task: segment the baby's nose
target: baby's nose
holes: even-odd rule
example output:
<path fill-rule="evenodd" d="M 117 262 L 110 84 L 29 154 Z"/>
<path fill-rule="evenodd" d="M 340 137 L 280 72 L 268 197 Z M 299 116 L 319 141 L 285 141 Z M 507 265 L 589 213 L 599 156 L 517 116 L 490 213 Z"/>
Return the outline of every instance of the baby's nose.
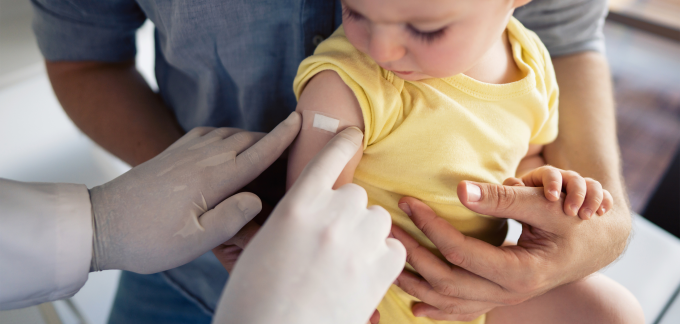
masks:
<path fill-rule="evenodd" d="M 394 31 L 387 28 L 376 27 L 372 29 L 369 44 L 369 54 L 377 63 L 385 63 L 399 60 L 405 55 L 406 51 L 405 47 L 402 45 Z"/>

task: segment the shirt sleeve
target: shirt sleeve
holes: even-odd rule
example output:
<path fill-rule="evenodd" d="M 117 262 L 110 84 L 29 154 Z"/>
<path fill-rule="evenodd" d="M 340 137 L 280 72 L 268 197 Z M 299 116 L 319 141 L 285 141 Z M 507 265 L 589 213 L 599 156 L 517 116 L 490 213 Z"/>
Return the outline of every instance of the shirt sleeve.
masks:
<path fill-rule="evenodd" d="M 364 122 L 364 149 L 370 145 L 379 141 L 389 134 L 396 123 L 402 111 L 402 105 L 400 93 L 403 88 L 403 80 L 394 77 L 392 73 L 381 68 L 369 57 L 353 47 L 345 37 L 343 29 L 339 28 L 333 35 L 319 45 L 314 54 L 306 59 L 300 64 L 294 83 L 294 92 L 298 100 L 308 81 L 315 75 L 326 70 L 332 70 L 336 72 L 347 86 L 352 90 L 358 101 L 362 111 Z"/>
<path fill-rule="evenodd" d="M 544 145 L 552 142 L 556 139 L 558 134 L 559 102 L 559 90 L 553 65 L 550 54 L 539 38 L 533 33 L 533 38 L 536 44 L 543 62 L 542 66 L 545 71 L 542 71 L 543 77 L 542 91 L 545 97 L 545 101 L 548 111 L 546 118 L 541 120 L 541 123 L 537 123 L 530 139 L 530 144 Z"/>
<path fill-rule="evenodd" d="M 604 21 L 608 11 L 607 0 L 535 0 L 517 9 L 514 15 L 523 25 L 537 34 L 553 57 L 588 51 L 594 51 L 604 53 L 605 47 L 603 31 Z"/>
<path fill-rule="evenodd" d="M 92 215 L 88 189 L 83 185 L 61 184 L 25 183 L 0 179 L 0 310 L 22 308 L 72 296 L 85 284 L 89 272 L 92 253 Z"/>
<path fill-rule="evenodd" d="M 147 17 L 134 0 L 31 0 L 34 10 L 33 28 L 41 52 L 48 61 L 82 61 L 86 60 L 112 62 L 118 62 L 133 59 L 136 53 L 135 38 L 135 32 L 142 25 Z"/>

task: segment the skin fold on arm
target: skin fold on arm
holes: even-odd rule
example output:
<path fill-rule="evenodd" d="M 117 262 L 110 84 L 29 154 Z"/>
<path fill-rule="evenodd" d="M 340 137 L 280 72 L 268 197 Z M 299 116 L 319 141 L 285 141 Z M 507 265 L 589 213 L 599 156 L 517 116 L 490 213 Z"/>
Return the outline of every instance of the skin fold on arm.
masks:
<path fill-rule="evenodd" d="M 132 166 L 140 164 L 157 155 L 182 136 L 183 132 L 172 113 L 165 105 L 159 95 L 152 90 L 136 69 L 134 60 L 118 63 L 94 62 L 46 61 L 47 72 L 56 95 L 66 113 L 83 132 L 104 148 Z"/>

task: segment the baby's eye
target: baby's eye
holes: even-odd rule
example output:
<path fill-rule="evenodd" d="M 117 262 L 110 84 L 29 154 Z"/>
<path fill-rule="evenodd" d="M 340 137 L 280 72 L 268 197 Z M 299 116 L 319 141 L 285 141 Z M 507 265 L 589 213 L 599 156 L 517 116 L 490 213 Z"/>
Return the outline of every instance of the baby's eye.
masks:
<path fill-rule="evenodd" d="M 364 18 L 362 15 L 351 9 L 345 6 L 343 8 L 343 14 L 345 17 L 345 19 L 349 21 L 354 20 L 359 20 Z"/>
<path fill-rule="evenodd" d="M 406 26 L 408 27 L 407 28 L 412 35 L 417 38 L 429 44 L 437 40 L 442 37 L 445 33 L 446 29 L 446 27 L 440 29 L 435 31 L 427 32 L 423 32 L 417 29 L 411 25 L 410 24 Z"/>

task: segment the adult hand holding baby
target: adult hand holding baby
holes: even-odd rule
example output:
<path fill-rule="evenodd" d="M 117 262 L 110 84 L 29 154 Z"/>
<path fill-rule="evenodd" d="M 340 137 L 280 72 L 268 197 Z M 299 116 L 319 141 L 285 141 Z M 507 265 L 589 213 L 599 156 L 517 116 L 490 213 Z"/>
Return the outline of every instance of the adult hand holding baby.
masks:
<path fill-rule="evenodd" d="M 336 135 L 306 167 L 298 179 L 276 207 L 266 222 L 248 244 L 235 266 L 221 299 L 213 323 L 318 323 L 365 324 L 404 265 L 405 251 L 401 243 L 389 237 L 391 221 L 390 214 L 381 207 L 375 206 L 367 208 L 367 195 L 364 189 L 354 184 L 347 184 L 335 190 L 333 186 L 341 172 L 360 147 L 363 133 L 355 128 L 349 128 Z"/>
<path fill-rule="evenodd" d="M 554 201 L 547 200 L 543 188 L 498 185 L 463 181 L 458 185 L 458 195 L 462 203 L 474 212 L 491 216 L 514 219 L 522 223 L 522 232 L 517 245 L 497 247 L 471 237 L 467 237 L 434 213 L 432 209 L 417 199 L 406 197 L 400 200 L 399 205 L 453 266 L 442 261 L 399 228 L 393 227 L 393 235 L 402 242 L 407 250 L 407 261 L 418 271 L 422 278 L 405 271 L 399 277 L 396 284 L 405 291 L 423 301 L 412 307 L 414 315 L 428 317 L 439 320 L 471 320 L 486 312 L 489 320 L 491 310 L 500 306 L 516 305 L 547 292 L 554 288 L 582 278 L 600 269 L 612 261 L 608 256 L 612 253 L 601 251 L 612 247 L 611 242 L 602 242 L 601 236 L 594 236 L 587 226 L 598 226 L 597 219 L 584 221 L 578 217 L 567 215 L 564 210 L 564 198 Z M 607 231 L 613 229 L 604 227 L 598 231 Z M 623 250 L 625 242 L 616 248 Z"/>

